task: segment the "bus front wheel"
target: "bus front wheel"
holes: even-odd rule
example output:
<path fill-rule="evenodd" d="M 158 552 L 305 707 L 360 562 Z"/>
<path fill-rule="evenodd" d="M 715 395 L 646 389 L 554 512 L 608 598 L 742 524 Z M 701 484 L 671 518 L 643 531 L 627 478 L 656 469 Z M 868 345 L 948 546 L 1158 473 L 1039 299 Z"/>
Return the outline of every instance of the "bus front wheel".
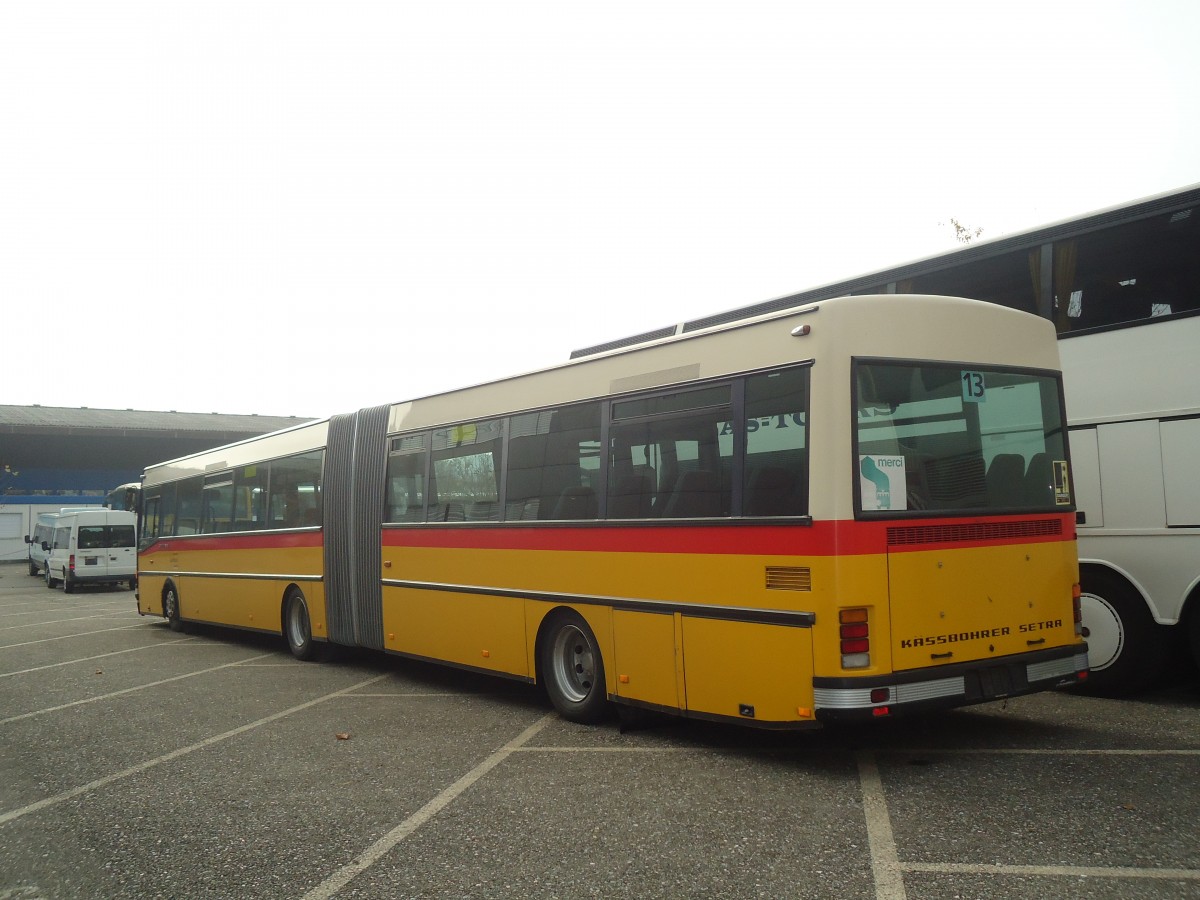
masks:
<path fill-rule="evenodd" d="M 1196 666 L 1200 669 L 1200 607 L 1196 607 L 1193 603 L 1193 608 L 1190 613 L 1188 618 L 1189 634 L 1189 640 L 1192 657 Z"/>
<path fill-rule="evenodd" d="M 311 622 L 305 598 L 302 592 L 297 589 L 292 591 L 285 601 L 283 621 L 283 632 L 289 650 L 296 659 L 305 661 L 314 659 L 316 655 L 316 645 L 312 637 Z"/>
<path fill-rule="evenodd" d="M 1146 687 L 1162 674 L 1169 655 L 1166 651 L 1164 628 L 1156 624 L 1140 595 L 1121 579 L 1111 573 L 1099 572 L 1083 576 L 1081 602 L 1083 632 L 1089 648 L 1088 658 L 1091 671 L 1083 689 L 1088 692 L 1103 694 L 1123 694 Z"/>
<path fill-rule="evenodd" d="M 556 709 L 564 718 L 578 723 L 591 724 L 602 720 L 609 712 L 602 656 L 594 635 L 582 617 L 572 611 L 558 614 L 548 625 L 541 647 L 540 672 L 549 698 Z"/>
<path fill-rule="evenodd" d="M 184 632 L 184 624 L 181 618 L 177 591 L 174 585 L 168 585 L 163 594 L 163 613 L 171 630 L 177 632 Z"/>

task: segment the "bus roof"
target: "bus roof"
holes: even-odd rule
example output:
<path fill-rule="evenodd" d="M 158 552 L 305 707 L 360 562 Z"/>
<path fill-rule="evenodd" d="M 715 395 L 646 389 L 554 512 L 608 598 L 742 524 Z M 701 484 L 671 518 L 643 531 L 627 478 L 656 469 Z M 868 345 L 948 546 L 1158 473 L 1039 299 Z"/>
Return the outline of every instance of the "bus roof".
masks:
<path fill-rule="evenodd" d="M 490 382 L 386 405 L 388 434 L 526 412 L 649 389 L 669 389 L 674 385 L 834 357 L 847 366 L 850 355 L 890 356 L 897 345 L 928 359 L 954 359 L 1058 369 L 1058 353 L 1052 324 L 1036 315 L 970 299 L 923 295 L 836 297 L 686 333 L 668 335 L 646 344 L 621 348 Z M 326 445 L 333 417 L 147 467 L 147 484 L 156 483 L 321 449 Z M 910 316 L 905 304 L 922 305 L 922 314 Z M 812 335 L 798 331 L 812 314 Z M 888 316 L 887 327 L 875 327 L 881 316 Z M 1039 332 L 1045 332 L 1045 342 L 1029 340 Z"/>

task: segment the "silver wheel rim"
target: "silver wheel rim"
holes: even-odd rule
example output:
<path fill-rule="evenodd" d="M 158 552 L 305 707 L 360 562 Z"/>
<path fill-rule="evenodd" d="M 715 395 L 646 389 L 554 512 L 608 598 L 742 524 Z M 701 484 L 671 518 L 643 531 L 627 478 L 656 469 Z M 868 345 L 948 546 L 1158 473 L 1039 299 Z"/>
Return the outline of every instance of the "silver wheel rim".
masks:
<path fill-rule="evenodd" d="M 1102 597 L 1085 592 L 1081 597 L 1081 613 L 1088 646 L 1088 658 L 1090 670 L 1102 671 L 1112 665 L 1121 655 L 1125 640 L 1125 632 L 1122 620 L 1115 608 Z"/>
<path fill-rule="evenodd" d="M 582 630 L 574 625 L 567 624 L 560 627 L 555 635 L 551 655 L 553 674 L 556 683 L 564 697 L 574 703 L 582 702 L 590 693 L 595 682 L 596 654 L 589 640 Z"/>
<path fill-rule="evenodd" d="M 164 615 L 168 620 L 176 618 L 178 613 L 176 597 L 173 590 L 168 590 L 165 595 L 164 600 Z"/>
<path fill-rule="evenodd" d="M 304 646 L 309 640 L 311 635 L 305 601 L 297 597 L 290 602 L 288 609 L 288 636 L 291 646 L 298 648 Z"/>

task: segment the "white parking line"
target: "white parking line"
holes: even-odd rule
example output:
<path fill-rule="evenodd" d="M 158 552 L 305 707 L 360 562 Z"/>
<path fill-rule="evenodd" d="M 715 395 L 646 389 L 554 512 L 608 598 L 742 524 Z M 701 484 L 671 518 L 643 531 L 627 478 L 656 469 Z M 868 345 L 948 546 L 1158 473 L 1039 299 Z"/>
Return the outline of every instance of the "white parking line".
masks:
<path fill-rule="evenodd" d="M 266 654 L 195 671 L 97 696 L 76 701 L 52 707 L 45 708 L 6 718 L 0 720 L 1 725 L 58 711 L 136 692 L 169 683 L 228 668 L 240 666 L 244 663 L 263 658 L 274 654 Z"/>
<path fill-rule="evenodd" d="M 856 754 L 868 839 L 870 858 L 877 900 L 905 900 L 906 896 L 901 867 L 890 821 L 890 817 L 879 771 L 873 753 L 864 751 Z"/>
<path fill-rule="evenodd" d="M 77 787 L 0 815 L 0 826 L 29 814 L 45 809 L 89 792 L 245 733 L 295 713 L 390 677 L 384 674 L 309 701 L 214 736 Z"/>
<path fill-rule="evenodd" d="M 4 645 L 0 645 L 0 649 L 9 649 L 62 640 L 66 640 L 108 632 L 149 627 L 155 623 L 140 623 L 134 625 L 103 629 L 87 632 L 83 632 L 55 637 Z"/>
<path fill-rule="evenodd" d="M 183 638 L 156 644 L 148 645 L 80 658 L 9 672 L 0 672 L 0 678 L 27 674 L 53 668 L 66 666 L 124 654 L 149 650 L 195 640 L 194 638 Z"/>
<path fill-rule="evenodd" d="M 417 811 L 381 838 L 354 860 L 307 893 L 301 900 L 327 900 L 359 874 L 372 865 L 451 803 L 460 795 L 498 765 L 519 749 L 556 717 L 556 713 L 548 713 L 508 743 L 490 755 L 474 768 L 436 796 Z"/>
<path fill-rule="evenodd" d="M 967 864 L 949 863 L 908 863 L 901 866 L 905 871 L 938 874 L 984 874 L 1084 878 L 1129 878 L 1200 881 L 1200 870 L 1120 867 L 1107 868 L 1103 867 Z"/>
<path fill-rule="evenodd" d="M 11 625 L 0 627 L 0 631 L 4 631 L 24 629 L 60 624 L 66 622 L 88 620 L 101 618 L 105 618 L 106 614 L 102 612 L 99 612 L 88 615 L 59 619 L 51 619 L 44 621 L 35 622 L 18 625 Z"/>

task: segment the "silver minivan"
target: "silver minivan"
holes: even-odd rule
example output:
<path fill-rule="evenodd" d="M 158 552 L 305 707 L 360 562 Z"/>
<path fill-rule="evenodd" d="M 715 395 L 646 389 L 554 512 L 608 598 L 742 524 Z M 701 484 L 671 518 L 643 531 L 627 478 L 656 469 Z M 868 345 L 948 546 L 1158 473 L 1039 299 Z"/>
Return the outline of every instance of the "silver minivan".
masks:
<path fill-rule="evenodd" d="M 129 511 L 101 509 L 90 509 L 60 514 L 56 520 L 52 539 L 41 544 L 47 552 L 45 575 L 47 587 L 52 588 L 61 583 L 68 594 L 81 585 L 96 584 L 127 584 L 131 589 L 136 587 L 136 515 Z"/>

